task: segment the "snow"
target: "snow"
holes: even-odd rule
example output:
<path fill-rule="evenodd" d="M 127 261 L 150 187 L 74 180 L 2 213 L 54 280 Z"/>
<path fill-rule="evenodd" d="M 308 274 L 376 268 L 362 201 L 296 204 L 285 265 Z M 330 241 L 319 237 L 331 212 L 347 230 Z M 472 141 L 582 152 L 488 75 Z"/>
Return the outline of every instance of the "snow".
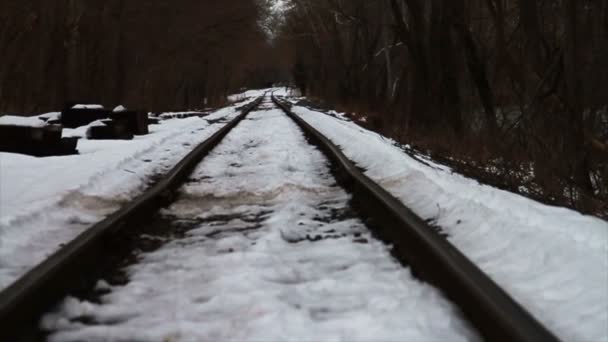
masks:
<path fill-rule="evenodd" d="M 133 141 L 105 140 L 79 140 L 78 145 L 79 155 L 57 157 L 37 158 L 12 153 L 0 153 L 0 289 L 4 288 L 57 249 L 59 245 L 68 241 L 90 226 L 116 210 L 127 201 L 142 193 L 148 186 L 150 177 L 167 171 L 198 144 L 223 127 L 224 122 L 209 124 L 211 120 L 230 119 L 239 114 L 234 105 L 218 111 L 208 117 L 209 121 L 198 118 L 165 121 L 160 125 L 151 125 L 149 135 L 135 137 Z M 86 127 L 73 130 L 66 130 L 64 136 L 77 136 L 86 131 Z"/>
<path fill-rule="evenodd" d="M 96 120 L 87 125 L 72 129 L 68 128 L 63 128 L 62 133 L 62 137 L 76 137 L 82 139 L 87 139 L 88 134 L 89 130 L 91 127 L 95 127 L 106 126 L 102 120 Z M 79 142 L 79 146 L 80 146 L 82 142 Z"/>
<path fill-rule="evenodd" d="M 275 96 L 295 96 L 299 95 L 299 90 L 285 87 L 275 87 L 277 88 L 273 88 L 269 89 L 269 92 L 273 94 Z"/>
<path fill-rule="evenodd" d="M 366 170 L 366 175 L 376 181 L 424 219 L 432 220 L 449 236 L 449 240 L 551 330 L 565 341 L 605 341 L 608 337 L 608 223 L 596 218 L 582 215 L 572 210 L 544 205 L 518 195 L 480 184 L 473 180 L 454 173 L 448 168 L 426 160 L 422 163 L 407 155 L 392 141 L 344 119 L 340 119 L 295 105 L 292 110 L 342 148 L 347 157 Z"/>
<path fill-rule="evenodd" d="M 120 105 L 116 107 L 113 110 L 113 112 L 123 112 L 127 111 L 127 108 L 122 105 Z"/>
<path fill-rule="evenodd" d="M 277 96 L 287 96 L 291 94 L 291 90 L 285 87 L 275 87 L 273 88 L 269 88 L 249 90 L 245 91 L 245 92 L 228 96 L 228 101 L 238 101 L 250 97 L 257 97 L 262 96 L 267 93 L 269 94 L 273 93 Z"/>
<path fill-rule="evenodd" d="M 348 209 L 349 195 L 336 185 L 323 155 L 308 143 L 295 124 L 282 113 L 267 103 L 267 109 L 252 113 L 198 166 L 176 203 L 164 211 L 165 216 L 179 222 L 199 222 L 185 237 L 170 242 L 156 251 L 139 255 L 139 262 L 127 269 L 131 282 L 122 286 L 116 286 L 97 303 L 68 298 L 56 311 L 45 316 L 41 325 L 52 332 L 49 341 L 175 341 L 468 341 L 478 339 L 455 307 L 434 288 L 417 280 L 391 257 L 388 247 L 374 239 L 364 225 Z M 89 324 L 82 323 L 81 317 L 86 317 Z"/>
<path fill-rule="evenodd" d="M 51 112 L 43 114 L 37 116 L 37 118 L 38 118 L 46 122 L 51 121 L 59 121 L 61 118 L 61 112 Z"/>
<path fill-rule="evenodd" d="M 160 115 L 159 118 L 163 120 L 170 119 L 180 118 L 184 118 L 192 116 L 205 116 L 207 113 L 199 111 L 187 111 L 183 112 L 167 112 Z"/>
<path fill-rule="evenodd" d="M 257 97 L 262 96 L 269 90 L 267 89 L 258 89 L 254 90 L 248 90 L 242 93 L 234 94 L 227 97 L 228 100 L 232 102 L 242 100 L 243 98 L 252 97 Z"/>
<path fill-rule="evenodd" d="M 72 109 L 104 109 L 104 107 L 103 105 L 95 104 L 77 104 L 72 107 Z"/>
<path fill-rule="evenodd" d="M 5 115 L 0 117 L 0 125 L 14 126 L 27 127 L 38 127 L 38 128 L 46 126 L 46 122 L 36 117 L 25 117 L 17 116 Z"/>

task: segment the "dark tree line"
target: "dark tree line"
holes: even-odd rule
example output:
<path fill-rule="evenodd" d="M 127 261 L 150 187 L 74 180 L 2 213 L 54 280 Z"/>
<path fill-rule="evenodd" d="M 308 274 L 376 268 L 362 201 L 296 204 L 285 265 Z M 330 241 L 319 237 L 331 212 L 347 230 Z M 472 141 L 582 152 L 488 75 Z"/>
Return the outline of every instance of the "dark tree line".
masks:
<path fill-rule="evenodd" d="M 286 17 L 273 18 L 283 23 L 281 30 L 271 32 L 275 39 L 273 52 L 266 35 L 274 24 L 262 18 L 273 14 L 267 10 L 272 0 L 106 0 L 0 0 L 0 113 L 31 113 L 60 109 L 67 101 L 89 102 L 161 110 L 202 107 L 223 102 L 226 95 L 244 86 L 262 86 L 286 77 L 284 68 L 290 68 L 294 82 L 304 93 L 368 118 L 368 124 L 386 134 L 444 159 L 463 170 L 514 191 L 525 185 L 525 190 L 546 200 L 594 211 L 608 203 L 608 0 L 290 0 Z"/>
<path fill-rule="evenodd" d="M 68 101 L 100 102 L 108 105 L 122 103 L 135 107 L 142 107 L 154 110 L 204 107 L 205 98 L 209 103 L 222 101 L 227 93 L 243 84 L 252 67 L 249 61 L 255 57 L 266 39 L 258 26 L 258 7 L 255 0 L 178 0 L 174 1 L 154 0 L 137 1 L 133 0 L 1 0 L 0 8 L 0 111 L 22 113 L 59 109 Z"/>
<path fill-rule="evenodd" d="M 479 169 L 496 169 L 505 185 L 516 189 L 532 172 L 531 191 L 541 194 L 548 200 L 583 207 L 608 195 L 607 142 L 608 136 L 608 1 L 602 0 L 293 0 L 281 37 L 294 51 L 293 75 L 296 84 L 307 94 L 370 116 L 371 124 L 389 135 L 445 156 L 454 155 Z"/>

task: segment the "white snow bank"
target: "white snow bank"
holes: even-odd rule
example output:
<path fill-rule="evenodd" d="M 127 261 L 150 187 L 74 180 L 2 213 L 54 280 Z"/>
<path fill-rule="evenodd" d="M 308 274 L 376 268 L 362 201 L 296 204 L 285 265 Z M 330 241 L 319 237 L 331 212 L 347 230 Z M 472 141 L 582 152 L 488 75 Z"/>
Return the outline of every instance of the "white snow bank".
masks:
<path fill-rule="evenodd" d="M 605 341 L 608 336 L 608 222 L 567 209 L 544 205 L 518 195 L 480 184 L 475 181 L 453 173 L 447 168 L 427 161 L 428 166 L 408 156 L 390 140 L 348 121 L 338 119 L 295 105 L 292 110 L 341 147 L 346 155 L 367 171 L 366 175 L 380 184 L 424 219 L 432 219 L 450 236 L 449 240 L 478 265 L 549 328 L 566 341 Z"/>
<path fill-rule="evenodd" d="M 249 98 L 255 97 L 256 98 L 262 96 L 266 93 L 273 93 L 277 96 L 288 96 L 292 94 L 292 90 L 285 87 L 276 87 L 272 88 L 269 88 L 250 90 L 245 91 L 245 92 L 228 96 L 228 100 L 232 102 L 236 101 L 240 101 L 244 99 Z"/>
<path fill-rule="evenodd" d="M 387 247 L 373 238 L 362 222 L 352 217 L 335 218 L 336 213 L 347 215 L 349 195 L 335 184 L 322 154 L 306 142 L 302 133 L 280 110 L 252 112 L 195 170 L 192 182 L 183 187 L 181 199 L 163 212 L 177 220 L 207 219 L 183 238 L 171 242 L 154 252 L 139 255 L 139 263 L 128 268 L 130 282 L 124 286 L 112 286 L 112 292 L 102 297 L 100 304 L 68 298 L 55 313 L 44 316 L 43 327 L 52 330 L 50 341 L 292 341 L 473 341 L 477 338 L 455 307 L 434 288 L 418 281 L 391 257 Z M 325 236 L 317 241 L 310 241 L 306 236 Z M 80 323 L 85 316 L 90 324 Z"/>
<path fill-rule="evenodd" d="M 101 127 L 106 126 L 106 122 L 105 124 L 103 120 L 97 120 L 92 122 L 86 127 Z"/>
<path fill-rule="evenodd" d="M 73 106 L 72 109 L 104 109 L 104 107 L 103 105 L 95 104 L 77 104 Z"/>
<path fill-rule="evenodd" d="M 61 112 L 50 112 L 48 113 L 42 114 L 37 116 L 37 117 L 46 122 L 47 121 L 57 121 L 61 119 Z"/>
<path fill-rule="evenodd" d="M 299 96 L 301 92 L 297 89 L 290 88 L 284 87 L 278 87 L 270 89 L 270 92 L 275 96 Z"/>
<path fill-rule="evenodd" d="M 76 137 L 82 139 L 87 139 L 87 133 L 91 127 L 107 126 L 100 120 L 96 120 L 85 126 L 78 127 L 73 129 L 67 128 L 63 128 L 62 133 L 62 137 Z M 81 143 L 79 143 L 80 147 Z"/>
<path fill-rule="evenodd" d="M 88 227 L 144 191 L 151 176 L 166 172 L 199 143 L 203 141 L 222 127 L 223 123 L 210 125 L 207 121 L 197 118 L 181 120 L 169 120 L 160 125 L 151 125 L 149 135 L 135 137 L 133 141 L 106 140 L 80 140 L 78 144 L 79 155 L 52 157 L 41 159 L 12 153 L 0 153 L 0 289 L 5 287 L 55 250 L 59 245 L 68 241 Z M 215 119 L 235 117 L 239 112 L 232 106 L 218 111 L 209 117 Z"/>
<path fill-rule="evenodd" d="M 246 98 L 256 97 L 263 96 L 266 91 L 267 93 L 268 89 L 259 89 L 257 90 L 248 90 L 242 93 L 234 94 L 227 97 L 229 101 L 239 101 Z"/>
<path fill-rule="evenodd" d="M 196 116 L 201 116 L 199 117 L 205 116 L 206 112 L 196 111 L 186 111 L 184 112 L 166 112 L 159 115 L 158 117 L 163 120 L 179 118 L 184 118 Z"/>
<path fill-rule="evenodd" d="M 37 117 L 25 117 L 17 116 L 5 115 L 0 117 L 0 125 L 14 126 L 27 127 L 42 127 L 46 126 L 46 122 L 42 120 Z"/>
<path fill-rule="evenodd" d="M 122 105 L 120 105 L 116 107 L 113 110 L 113 112 L 123 112 L 127 111 L 127 108 Z"/>

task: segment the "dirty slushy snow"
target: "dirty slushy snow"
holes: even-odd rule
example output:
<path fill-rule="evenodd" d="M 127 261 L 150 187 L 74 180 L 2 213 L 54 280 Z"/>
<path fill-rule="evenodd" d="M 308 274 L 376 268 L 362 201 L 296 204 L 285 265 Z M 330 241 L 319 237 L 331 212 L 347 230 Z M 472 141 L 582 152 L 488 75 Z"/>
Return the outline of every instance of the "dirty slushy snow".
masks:
<path fill-rule="evenodd" d="M 129 283 L 111 287 L 111 292 L 102 296 L 100 304 L 70 298 L 43 319 L 42 326 L 51 331 L 50 341 L 371 341 L 476 341 L 477 336 L 462 318 L 459 311 L 434 288 L 417 280 L 390 256 L 389 248 L 372 237 L 366 227 L 348 208 L 349 195 L 334 182 L 324 156 L 308 143 L 295 124 L 280 111 L 267 102 L 260 110 L 252 113 L 229 134 L 225 139 L 197 168 L 173 205 L 162 214 L 176 223 L 191 224 L 192 228 L 183 237 L 168 242 L 158 250 L 140 255 L 138 263 L 128 267 Z"/>

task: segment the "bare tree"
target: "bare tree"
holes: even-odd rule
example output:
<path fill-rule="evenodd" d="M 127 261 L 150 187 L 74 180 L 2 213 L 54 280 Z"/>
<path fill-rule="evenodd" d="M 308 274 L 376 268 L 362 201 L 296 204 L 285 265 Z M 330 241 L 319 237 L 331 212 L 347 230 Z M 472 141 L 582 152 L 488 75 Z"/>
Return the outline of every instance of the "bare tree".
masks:
<path fill-rule="evenodd" d="M 543 200 L 574 206 L 587 206 L 584 202 L 608 196 L 602 184 L 608 180 L 606 157 L 608 130 L 606 123 L 608 75 L 608 4 L 600 0 L 561 0 L 539 1 L 517 0 L 354 0 L 350 1 L 295 0 L 281 38 L 294 44 L 294 80 L 310 94 L 354 111 L 367 111 L 372 127 L 450 159 L 474 160 L 476 165 L 495 164 L 500 172 L 498 184 L 517 190 L 529 178 L 514 175 L 534 174 L 532 187 Z M 476 174 L 485 172 L 482 166 Z"/>

